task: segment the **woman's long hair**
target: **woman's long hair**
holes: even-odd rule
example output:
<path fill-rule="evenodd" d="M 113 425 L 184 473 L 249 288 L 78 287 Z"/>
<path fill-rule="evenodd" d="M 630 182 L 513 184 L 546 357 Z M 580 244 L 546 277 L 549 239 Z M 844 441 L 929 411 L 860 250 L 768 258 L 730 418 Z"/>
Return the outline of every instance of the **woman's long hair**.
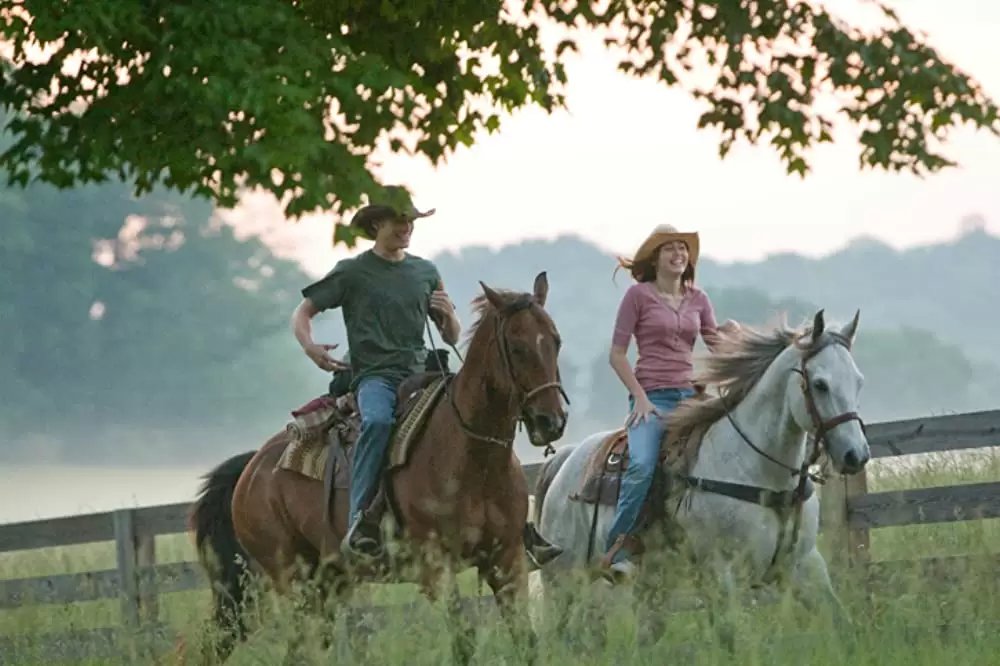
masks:
<path fill-rule="evenodd" d="M 630 272 L 634 280 L 641 283 L 655 281 L 658 261 L 664 243 L 656 247 L 648 258 L 638 262 L 620 256 L 616 257 L 619 263 L 613 274 L 613 280 L 619 269 L 623 268 Z M 681 283 L 684 288 L 691 288 L 694 284 L 696 271 L 694 265 L 689 262 L 681 276 Z"/>

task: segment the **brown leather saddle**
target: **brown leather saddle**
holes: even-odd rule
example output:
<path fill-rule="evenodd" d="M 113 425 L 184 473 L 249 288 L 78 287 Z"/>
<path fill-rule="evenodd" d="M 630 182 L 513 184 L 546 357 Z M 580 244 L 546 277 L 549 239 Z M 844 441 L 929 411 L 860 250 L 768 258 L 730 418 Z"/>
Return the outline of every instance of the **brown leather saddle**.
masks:
<path fill-rule="evenodd" d="M 323 477 L 324 491 L 324 520 L 330 525 L 334 509 L 335 490 L 344 483 L 337 483 L 338 476 L 349 478 L 355 450 L 354 445 L 361 428 L 361 415 L 357 409 L 353 394 L 347 394 L 354 407 L 348 419 L 349 423 L 338 429 L 338 438 L 331 442 L 331 450 L 326 460 Z M 397 399 L 395 411 L 395 421 L 397 426 L 405 421 L 417 403 L 422 391 L 442 376 L 441 371 L 424 371 L 412 375 L 401 382 L 397 389 Z M 384 506 L 384 477 L 371 503 L 370 514 L 380 514 Z M 394 432 L 390 437 L 396 437 Z"/>
<path fill-rule="evenodd" d="M 627 468 L 629 459 L 627 430 L 623 428 L 616 431 L 606 438 L 591 456 L 585 469 L 580 488 L 577 492 L 570 496 L 572 500 L 590 504 L 616 505 L 620 491 L 621 476 Z"/>
<path fill-rule="evenodd" d="M 569 498 L 583 503 L 615 506 L 618 500 L 622 475 L 628 467 L 629 462 L 628 439 L 627 429 L 621 428 L 609 435 L 593 453 L 585 469 L 579 490 Z M 665 478 L 668 462 L 675 462 L 676 455 L 661 448 L 659 459 L 658 472 L 653 484 L 661 485 L 670 479 Z M 696 393 L 691 399 L 705 399 L 707 395 L 704 384 L 695 384 Z"/>

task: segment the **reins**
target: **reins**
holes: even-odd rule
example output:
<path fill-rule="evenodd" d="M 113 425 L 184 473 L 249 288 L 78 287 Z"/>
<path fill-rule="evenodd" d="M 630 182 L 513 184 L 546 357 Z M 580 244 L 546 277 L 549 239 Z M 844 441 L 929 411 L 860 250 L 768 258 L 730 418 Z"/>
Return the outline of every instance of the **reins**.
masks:
<path fill-rule="evenodd" d="M 807 362 L 830 344 L 840 344 L 850 350 L 850 343 L 841 336 L 830 333 L 829 342 L 809 350 L 802 357 L 798 367 L 790 369 L 802 377 L 802 388 L 814 430 L 811 434 L 813 445 L 813 452 L 805 461 L 801 467 L 796 468 L 778 460 L 754 444 L 734 419 L 724 395 L 720 392 L 718 397 L 725 411 L 727 419 L 746 444 L 757 453 L 771 462 L 787 471 L 792 475 L 803 475 L 819 458 L 821 444 L 827 445 L 826 434 L 840 424 L 854 420 L 859 421 L 864 429 L 864 422 L 857 412 L 846 412 L 825 420 L 821 416 L 817 407 L 807 367 Z M 819 477 L 812 480 L 819 482 Z"/>
<path fill-rule="evenodd" d="M 504 370 L 513 390 L 512 401 L 520 397 L 515 425 L 524 425 L 526 420 L 525 408 L 528 402 L 544 390 L 556 388 L 569 406 L 570 401 L 561 383 L 561 375 L 557 366 L 557 377 L 555 381 L 544 383 L 529 390 L 523 389 L 517 379 L 510 353 L 505 327 L 513 315 L 539 305 L 534 298 L 525 295 L 508 304 L 502 309 L 495 309 L 494 319 L 495 337 Z M 454 377 L 449 378 L 445 369 L 440 363 L 437 368 L 444 382 L 449 402 L 463 433 L 472 439 L 507 448 L 513 446 L 514 437 L 504 440 L 487 435 L 480 434 L 471 429 L 463 417 L 456 403 L 452 386 Z M 434 335 L 428 318 L 424 324 L 433 347 Z M 458 357 L 464 368 L 464 359 L 455 345 L 449 342 L 448 346 Z M 555 451 L 550 442 L 543 451 L 544 457 L 553 454 Z"/>

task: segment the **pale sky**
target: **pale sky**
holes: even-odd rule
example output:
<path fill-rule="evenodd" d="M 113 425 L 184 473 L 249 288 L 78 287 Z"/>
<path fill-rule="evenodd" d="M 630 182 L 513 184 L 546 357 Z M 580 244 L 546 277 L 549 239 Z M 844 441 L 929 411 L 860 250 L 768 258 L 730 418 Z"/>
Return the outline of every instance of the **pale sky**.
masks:
<path fill-rule="evenodd" d="M 719 260 L 759 259 L 777 251 L 792 251 L 813 256 L 830 253 L 859 235 L 869 235 L 901 248 L 955 237 L 960 219 L 971 212 L 984 215 L 992 232 L 1000 232 L 1000 139 L 965 129 L 954 133 L 947 151 L 961 166 L 928 178 L 858 171 L 857 146 L 849 137 L 810 154 L 813 171 L 804 182 L 786 174 L 770 146 L 737 146 L 723 162 L 717 157 L 717 137 L 712 131 L 695 129 L 699 108 L 684 92 L 652 81 L 637 81 L 615 71 L 615 61 L 596 39 L 584 45 L 569 69 L 568 113 L 522 112 L 506 120 L 498 134 L 486 137 L 435 170 L 423 159 L 400 157 L 385 160 L 383 174 L 388 182 L 405 182 L 414 192 L 417 207 L 438 209 L 436 216 L 418 223 L 410 251 L 425 256 L 470 245 L 498 246 L 573 232 L 613 252 L 631 253 L 654 225 L 664 222 L 701 232 L 703 254 Z M 926 32 L 941 55 L 978 79 L 995 98 L 1000 100 L 1000 4 L 969 0 L 897 0 L 892 3 L 911 27 Z M 355 251 L 331 248 L 332 218 L 325 216 L 306 217 L 297 223 L 285 222 L 273 197 L 253 194 L 227 216 L 241 228 L 262 231 L 281 254 L 299 259 L 311 274 L 323 274 L 338 259 L 370 246 L 363 241 Z"/>

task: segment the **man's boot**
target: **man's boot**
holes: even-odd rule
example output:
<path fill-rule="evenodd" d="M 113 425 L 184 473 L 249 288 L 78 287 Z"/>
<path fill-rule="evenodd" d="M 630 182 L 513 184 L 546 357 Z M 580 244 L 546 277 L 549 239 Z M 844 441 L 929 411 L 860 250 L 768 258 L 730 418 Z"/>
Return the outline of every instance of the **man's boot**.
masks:
<path fill-rule="evenodd" d="M 563 553 L 563 550 L 559 547 L 546 541 L 537 530 L 532 522 L 527 522 L 524 528 L 524 543 L 529 562 L 532 566 L 532 569 L 539 569 Z"/>
<path fill-rule="evenodd" d="M 351 561 L 370 564 L 383 561 L 386 556 L 381 526 L 382 508 L 382 494 L 379 489 L 367 508 L 360 510 L 356 516 L 341 545 L 341 550 Z"/>

